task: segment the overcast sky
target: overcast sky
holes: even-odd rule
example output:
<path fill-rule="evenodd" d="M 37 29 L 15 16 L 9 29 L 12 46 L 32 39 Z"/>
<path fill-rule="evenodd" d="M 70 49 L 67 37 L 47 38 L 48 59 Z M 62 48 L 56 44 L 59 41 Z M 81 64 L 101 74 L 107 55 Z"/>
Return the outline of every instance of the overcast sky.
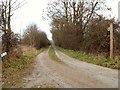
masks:
<path fill-rule="evenodd" d="M 50 32 L 50 28 L 49 23 L 48 21 L 43 19 L 42 17 L 43 11 L 42 13 L 43 9 L 46 9 L 47 5 L 50 0 L 27 0 L 28 2 L 28 3 L 16 11 L 15 12 L 14 16 L 13 17 L 12 24 L 12 28 L 15 33 L 20 33 L 20 29 L 21 29 L 21 33 L 23 33 L 25 28 L 26 28 L 26 26 L 33 23 L 37 24 L 37 25 L 42 31 L 46 32 L 49 39 L 51 39 L 51 35 L 52 36 Z M 114 16 L 117 20 L 118 16 L 118 1 L 120 1 L 120 0 L 107 0 L 107 5 L 110 7 L 112 7 L 112 16 Z"/>
<path fill-rule="evenodd" d="M 43 13 L 43 10 L 46 9 L 47 5 L 47 3 L 50 1 L 48 0 L 27 0 L 28 2 L 28 3 L 16 11 L 15 12 L 14 16 L 13 17 L 12 24 L 12 28 L 15 33 L 20 33 L 20 29 L 23 34 L 24 30 L 26 27 L 27 26 L 33 23 L 36 24 L 37 24 L 37 25 L 40 29 L 41 30 L 47 33 L 49 39 L 51 39 L 51 33 L 49 32 L 50 30 L 49 22 L 48 21 L 43 19 L 42 17 Z"/>

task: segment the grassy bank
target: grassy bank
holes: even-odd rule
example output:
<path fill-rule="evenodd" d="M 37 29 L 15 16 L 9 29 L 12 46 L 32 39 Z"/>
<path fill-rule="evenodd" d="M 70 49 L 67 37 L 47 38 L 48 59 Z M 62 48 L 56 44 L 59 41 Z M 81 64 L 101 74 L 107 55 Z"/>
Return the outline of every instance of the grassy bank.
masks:
<path fill-rule="evenodd" d="M 120 69 L 119 64 L 120 66 L 120 57 L 116 57 L 113 59 L 108 59 L 103 56 L 98 56 L 91 54 L 87 54 L 82 52 L 70 50 L 65 49 L 61 48 L 59 48 L 59 50 L 71 57 L 79 60 L 84 61 L 88 63 L 91 63 L 102 66 L 114 69 Z"/>
<path fill-rule="evenodd" d="M 23 81 L 24 83 L 23 77 L 27 77 L 26 76 L 31 74 L 33 69 L 33 66 L 35 62 L 34 61 L 34 57 L 35 57 L 45 49 L 38 50 L 34 49 L 32 50 L 25 50 L 21 56 L 21 57 L 17 59 L 10 62 L 9 60 L 4 61 L 3 63 L 3 67 L 2 72 L 3 72 L 2 75 L 3 79 L 3 83 L 2 87 L 5 88 L 19 88 L 23 86 Z"/>
<path fill-rule="evenodd" d="M 55 51 L 53 47 L 50 47 L 49 51 L 49 55 L 51 59 L 59 63 L 63 64 L 65 62 L 63 62 L 59 59 L 55 53 Z"/>

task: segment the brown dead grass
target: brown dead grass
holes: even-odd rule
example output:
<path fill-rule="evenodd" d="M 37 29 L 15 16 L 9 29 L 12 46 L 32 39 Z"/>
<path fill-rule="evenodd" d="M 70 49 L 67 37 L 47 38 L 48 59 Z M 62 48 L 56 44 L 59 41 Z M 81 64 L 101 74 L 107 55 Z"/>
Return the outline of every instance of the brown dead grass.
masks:
<path fill-rule="evenodd" d="M 23 52 L 21 46 L 16 46 L 16 48 L 15 46 L 9 54 L 9 61 L 16 60 L 14 59 L 20 58 Z"/>
<path fill-rule="evenodd" d="M 2 68 L 3 66 L 2 73 L 3 73 L 2 75 L 3 81 L 2 79 L 3 84 L 2 87 L 5 88 L 19 88 L 23 86 L 24 85 L 24 81 L 26 81 L 22 78 L 26 77 L 26 76 L 31 74 L 33 69 L 34 69 L 33 66 L 35 62 L 34 61 L 34 57 L 39 54 L 41 50 L 39 51 L 34 48 L 35 47 L 27 46 L 19 46 L 22 52 L 23 52 L 21 56 L 22 57 L 20 57 L 17 59 L 12 57 L 11 59 L 13 60 L 9 62 L 10 61 L 4 61 L 3 64 Z"/>
<path fill-rule="evenodd" d="M 35 47 L 26 45 L 22 45 L 20 46 L 23 52 L 30 51 L 35 51 L 37 49 Z"/>
<path fill-rule="evenodd" d="M 22 55 L 23 54 L 29 51 L 32 52 L 37 52 L 36 48 L 35 48 L 31 46 L 23 45 L 19 45 L 15 47 L 14 47 L 10 53 L 9 58 L 9 60 L 10 62 L 16 59 L 19 59 Z"/>

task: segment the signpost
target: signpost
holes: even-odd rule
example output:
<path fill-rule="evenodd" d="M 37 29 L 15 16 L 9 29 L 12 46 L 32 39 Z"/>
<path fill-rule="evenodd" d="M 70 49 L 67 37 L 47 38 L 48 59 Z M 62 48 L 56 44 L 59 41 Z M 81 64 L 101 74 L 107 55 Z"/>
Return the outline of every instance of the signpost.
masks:
<path fill-rule="evenodd" d="M 5 52 L 1 54 L 2 62 L 7 55 L 7 52 Z"/>

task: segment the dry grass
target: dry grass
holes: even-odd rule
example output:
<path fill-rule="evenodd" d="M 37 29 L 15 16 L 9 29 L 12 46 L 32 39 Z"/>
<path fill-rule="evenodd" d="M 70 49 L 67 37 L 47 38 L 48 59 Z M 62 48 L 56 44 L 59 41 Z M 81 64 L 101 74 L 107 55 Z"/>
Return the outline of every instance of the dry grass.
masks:
<path fill-rule="evenodd" d="M 35 62 L 34 61 L 34 57 L 39 54 L 39 53 L 43 51 L 43 49 L 42 49 L 39 51 L 34 48 L 35 47 L 21 46 L 22 49 L 21 49 L 23 53 L 20 57 L 16 59 L 11 61 L 10 63 L 8 59 L 8 62 L 7 60 L 3 62 L 3 71 L 2 69 L 3 75 L 2 74 L 3 80 L 3 88 L 19 88 L 23 86 L 23 81 L 24 83 L 23 77 L 28 76 L 26 75 L 31 75 L 29 74 L 33 72 L 30 72 L 33 70 L 33 66 Z"/>
<path fill-rule="evenodd" d="M 21 45 L 23 46 L 20 46 L 23 52 L 30 51 L 36 51 L 36 48 L 32 46 L 25 45 Z"/>

